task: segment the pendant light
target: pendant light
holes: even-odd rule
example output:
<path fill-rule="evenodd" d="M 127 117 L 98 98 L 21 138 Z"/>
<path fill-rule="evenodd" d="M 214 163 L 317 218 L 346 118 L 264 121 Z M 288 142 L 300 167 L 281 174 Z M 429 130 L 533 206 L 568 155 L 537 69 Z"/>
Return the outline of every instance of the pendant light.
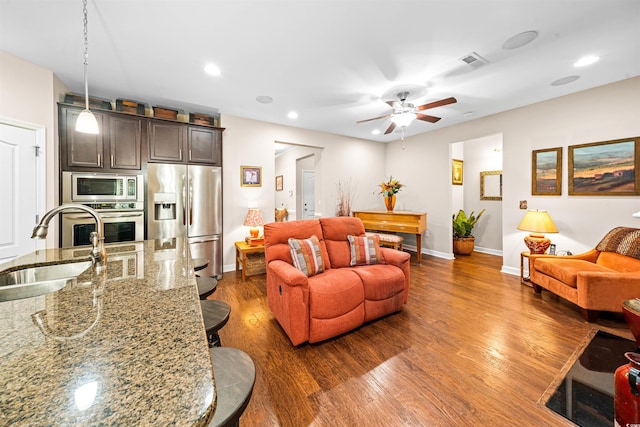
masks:
<path fill-rule="evenodd" d="M 85 109 L 80 114 L 76 122 L 76 131 L 91 134 L 98 134 L 99 132 L 98 124 L 96 118 L 89 109 L 88 82 L 88 30 L 87 7 L 87 0 L 83 0 L 83 13 L 84 35 L 84 75 L 85 97 Z"/>

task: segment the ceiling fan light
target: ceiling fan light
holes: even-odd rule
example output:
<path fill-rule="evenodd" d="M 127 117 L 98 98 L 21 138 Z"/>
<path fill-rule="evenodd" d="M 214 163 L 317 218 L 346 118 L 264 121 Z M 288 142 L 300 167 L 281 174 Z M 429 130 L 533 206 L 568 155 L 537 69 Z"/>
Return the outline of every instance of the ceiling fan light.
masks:
<path fill-rule="evenodd" d="M 401 128 L 406 127 L 408 127 L 416 118 L 416 113 L 407 112 L 405 113 L 395 114 L 391 117 L 391 121 Z"/>
<path fill-rule="evenodd" d="M 86 109 L 80 113 L 76 122 L 76 131 L 84 133 L 93 134 L 99 134 L 99 129 L 98 124 L 96 118 L 90 110 Z"/>

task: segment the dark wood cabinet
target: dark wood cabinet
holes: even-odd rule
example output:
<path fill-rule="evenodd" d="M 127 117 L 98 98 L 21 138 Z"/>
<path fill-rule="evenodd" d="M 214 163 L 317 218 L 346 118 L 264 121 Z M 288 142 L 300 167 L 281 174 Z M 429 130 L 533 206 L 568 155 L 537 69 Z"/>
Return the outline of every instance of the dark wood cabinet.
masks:
<path fill-rule="evenodd" d="M 221 166 L 221 131 L 214 129 L 209 129 L 190 126 L 188 129 L 188 161 L 191 163 L 203 163 Z"/>
<path fill-rule="evenodd" d="M 119 170 L 141 170 L 142 118 L 113 115 L 105 111 L 92 111 L 97 120 L 100 132 L 96 135 L 87 134 L 75 131 L 75 124 L 82 108 L 70 106 L 60 106 L 59 114 L 60 156 L 62 170 L 89 170 L 98 169 L 102 171 Z"/>
<path fill-rule="evenodd" d="M 105 115 L 94 112 L 99 127 L 100 133 L 96 135 L 88 134 L 75 131 L 75 125 L 78 117 L 82 109 L 69 109 L 63 107 L 60 112 L 60 132 L 61 160 L 64 168 L 102 168 L 104 159 L 105 123 Z"/>
<path fill-rule="evenodd" d="M 142 120 L 137 118 L 117 117 L 110 117 L 109 122 L 109 138 L 110 156 L 109 160 L 111 169 L 141 169 L 141 152 L 142 130 Z"/>
<path fill-rule="evenodd" d="M 181 163 L 185 160 L 183 152 L 186 130 L 184 125 L 168 122 L 161 122 L 149 121 L 148 126 L 148 135 L 149 157 L 149 162 L 177 162 Z"/>
<path fill-rule="evenodd" d="M 80 113 L 83 109 L 82 106 L 60 103 L 59 110 L 60 166 L 62 171 L 89 171 L 117 173 L 127 170 L 144 170 L 147 163 L 190 163 L 222 166 L 222 128 L 158 118 L 135 115 L 117 111 L 91 109 L 98 122 L 100 133 L 96 136 L 75 131 L 75 124 Z"/>

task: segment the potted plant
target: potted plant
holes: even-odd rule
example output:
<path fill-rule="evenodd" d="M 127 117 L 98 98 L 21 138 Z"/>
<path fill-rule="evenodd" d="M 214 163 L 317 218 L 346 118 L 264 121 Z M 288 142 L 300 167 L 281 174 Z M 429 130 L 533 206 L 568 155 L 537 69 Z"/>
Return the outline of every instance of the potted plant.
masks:
<path fill-rule="evenodd" d="M 461 208 L 458 213 L 453 215 L 452 219 L 453 231 L 453 249 L 454 253 L 462 255 L 469 255 L 473 251 L 475 239 L 471 234 L 474 227 L 482 215 L 486 211 L 483 209 L 476 217 L 473 210 L 468 217 Z"/>

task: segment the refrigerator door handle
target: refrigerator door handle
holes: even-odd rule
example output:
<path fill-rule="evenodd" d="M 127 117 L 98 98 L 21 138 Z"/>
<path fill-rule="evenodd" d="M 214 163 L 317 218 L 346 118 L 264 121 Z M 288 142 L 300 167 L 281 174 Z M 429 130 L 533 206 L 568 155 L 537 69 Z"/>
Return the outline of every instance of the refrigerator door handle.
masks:
<path fill-rule="evenodd" d="M 186 178 L 184 174 L 182 177 L 182 215 L 183 225 L 187 226 L 186 225 Z"/>
<path fill-rule="evenodd" d="M 189 225 L 193 225 L 193 186 L 192 177 L 189 177 Z"/>
<path fill-rule="evenodd" d="M 194 238 L 189 239 L 189 244 L 204 243 L 210 242 L 212 241 L 216 241 L 220 240 L 220 237 L 216 235 L 217 236 L 211 236 L 205 239 L 201 240 L 197 240 L 193 239 Z"/>

